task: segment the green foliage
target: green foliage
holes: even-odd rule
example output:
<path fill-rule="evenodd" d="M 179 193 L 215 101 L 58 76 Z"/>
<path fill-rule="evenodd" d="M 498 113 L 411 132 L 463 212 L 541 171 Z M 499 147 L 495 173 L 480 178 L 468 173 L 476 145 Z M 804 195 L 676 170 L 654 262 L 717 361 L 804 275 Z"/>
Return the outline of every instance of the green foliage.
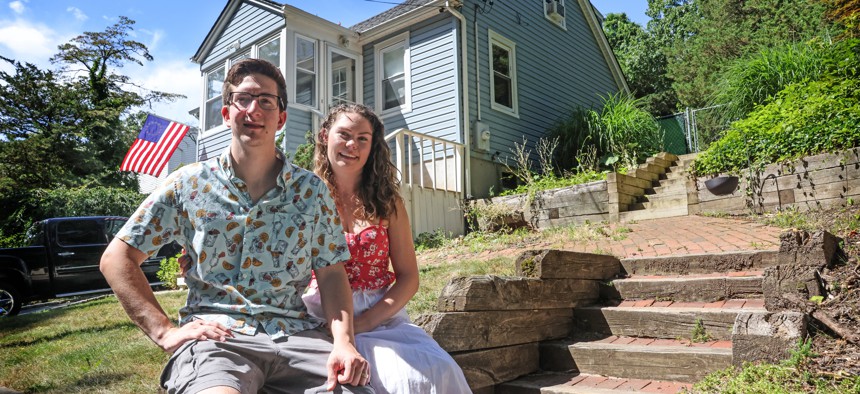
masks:
<path fill-rule="evenodd" d="M 143 194 L 125 189 L 96 186 L 92 187 L 45 189 L 37 189 L 29 191 L 29 195 L 14 195 L 6 200 L 0 200 L 1 205 L 16 207 L 8 217 L 0 220 L 0 242 L 8 242 L 3 246 L 21 246 L 24 240 L 23 234 L 33 222 L 53 217 L 88 216 L 103 215 L 130 216 L 145 198 Z"/>
<path fill-rule="evenodd" d="M 635 97 L 642 99 L 649 113 L 657 115 L 668 115 L 674 112 L 677 105 L 677 98 L 671 88 L 671 79 L 665 74 L 667 61 L 664 53 L 660 50 L 654 37 L 637 24 L 629 20 L 626 14 L 609 13 L 605 18 L 603 24 L 603 29 L 607 39 L 615 54 L 627 81 L 628 86 Z"/>
<path fill-rule="evenodd" d="M 610 167 L 615 170 L 619 168 L 634 168 L 643 158 L 662 151 L 663 141 L 663 132 L 653 117 L 643 109 L 643 101 L 621 93 L 604 96 L 602 107 L 598 110 L 586 110 L 582 108 L 575 108 L 566 116 L 557 121 L 547 132 L 547 138 L 558 141 L 558 146 L 553 155 L 557 166 L 563 171 L 584 172 L 590 177 L 603 168 Z"/>
<path fill-rule="evenodd" d="M 809 359 L 817 356 L 812 350 L 812 340 L 801 340 L 791 352 L 791 357 L 778 364 L 759 364 L 745 363 L 742 368 L 731 367 L 708 375 L 705 379 L 694 385 L 693 392 L 700 393 L 759 393 L 763 394 L 776 393 L 806 393 L 810 392 L 823 393 L 842 393 L 857 392 L 860 387 L 860 376 L 848 376 L 841 380 L 825 376 L 819 376 L 806 369 L 806 364 Z"/>
<path fill-rule="evenodd" d="M 782 90 L 791 84 L 817 80 L 826 71 L 825 58 L 825 51 L 830 50 L 829 46 L 816 41 L 799 44 L 788 44 L 773 48 L 765 48 L 751 55 L 731 62 L 726 68 L 718 83 L 718 88 L 712 102 L 726 104 L 721 108 L 722 118 L 730 121 L 742 118 L 755 109 L 756 105 L 767 103 Z"/>
<path fill-rule="evenodd" d="M 758 107 L 745 118 L 733 123 L 722 139 L 714 143 L 695 160 L 693 170 L 698 175 L 734 172 L 757 163 L 773 163 L 828 151 L 835 151 L 860 146 L 860 55 L 860 40 L 847 40 L 838 43 L 826 51 L 826 72 L 817 80 L 790 84 L 767 103 Z"/>
<path fill-rule="evenodd" d="M 165 258 L 160 261 L 160 267 L 157 276 L 160 281 L 164 283 L 163 286 L 169 289 L 178 289 L 177 280 L 180 270 L 178 259 L 183 255 L 180 253 L 174 256 Z"/>
<path fill-rule="evenodd" d="M 648 25 L 649 32 L 654 35 L 667 60 L 667 75 L 673 79 L 672 85 L 682 106 L 697 108 L 708 106 L 710 97 L 717 88 L 717 79 L 731 61 L 760 49 L 808 39 L 815 36 L 826 36 L 828 27 L 824 19 L 825 5 L 819 0 L 781 1 L 763 0 L 738 1 L 734 0 L 700 1 L 690 0 L 650 0 L 647 14 L 653 18 Z"/>
<path fill-rule="evenodd" d="M 315 142 L 314 135 L 311 131 L 307 131 L 305 135 L 305 143 L 299 145 L 293 158 L 292 162 L 298 166 L 308 170 L 313 171 L 314 165 L 314 158 Z"/>
<path fill-rule="evenodd" d="M 707 333 L 702 319 L 696 319 L 691 335 L 691 342 L 696 343 L 701 343 L 710 341 L 711 339 L 710 335 Z"/>
<path fill-rule="evenodd" d="M 603 106 L 599 113 L 594 113 L 590 122 L 593 132 L 599 136 L 601 145 L 616 157 L 621 165 L 628 168 L 634 168 L 645 158 L 662 150 L 663 132 L 653 117 L 647 112 L 642 109 L 642 100 L 633 98 L 618 92 L 604 98 Z"/>
<path fill-rule="evenodd" d="M 589 170 L 575 173 L 567 173 L 563 176 L 558 177 L 552 176 L 543 177 L 539 175 L 535 175 L 534 180 L 530 185 L 519 185 L 515 188 L 506 190 L 499 194 L 501 196 L 513 195 L 527 193 L 534 189 L 538 191 L 562 188 L 606 179 L 607 172 L 600 172 Z"/>
<path fill-rule="evenodd" d="M 415 252 L 421 252 L 426 250 L 438 248 L 444 245 L 447 238 L 443 229 L 438 229 L 432 232 L 424 232 L 419 234 L 415 241 Z"/>

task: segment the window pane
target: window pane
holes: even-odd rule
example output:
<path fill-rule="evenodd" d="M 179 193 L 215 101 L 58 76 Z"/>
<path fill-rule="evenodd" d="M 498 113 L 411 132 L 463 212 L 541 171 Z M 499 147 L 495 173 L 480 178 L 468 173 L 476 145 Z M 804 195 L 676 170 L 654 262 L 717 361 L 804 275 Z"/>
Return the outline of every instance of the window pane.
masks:
<path fill-rule="evenodd" d="M 310 72 L 315 72 L 315 52 L 314 43 L 310 41 L 302 39 L 297 39 L 296 56 L 297 67 Z"/>
<path fill-rule="evenodd" d="M 220 96 L 222 92 L 223 83 L 225 76 L 225 72 L 223 67 L 207 73 L 207 89 L 206 98 L 209 99 Z"/>
<path fill-rule="evenodd" d="M 230 64 L 231 66 L 239 61 L 250 57 L 250 52 L 245 52 L 240 54 L 235 57 L 230 59 Z"/>
<path fill-rule="evenodd" d="M 390 78 L 396 75 L 402 75 L 404 72 L 404 60 L 405 50 L 402 46 L 383 53 L 383 78 L 385 79 Z"/>
<path fill-rule="evenodd" d="M 402 76 L 383 80 L 382 82 L 384 98 L 383 99 L 383 110 L 391 108 L 400 107 L 405 101 L 405 78 Z"/>
<path fill-rule="evenodd" d="M 513 107 L 512 100 L 511 87 L 511 83 L 510 79 L 504 76 L 494 73 L 494 101 L 497 103 L 505 106 L 511 108 Z"/>
<path fill-rule="evenodd" d="M 498 73 L 508 76 L 510 75 L 509 58 L 509 52 L 505 49 L 499 46 L 493 45 L 493 70 Z"/>
<path fill-rule="evenodd" d="M 280 67 L 280 39 L 275 39 L 259 47 L 258 52 L 260 59 L 268 61 L 275 65 L 275 66 Z"/>
<path fill-rule="evenodd" d="M 58 223 L 57 230 L 58 243 L 69 246 L 76 245 L 105 244 L 107 241 L 98 222 L 91 220 L 74 220 L 72 221 L 63 221 Z"/>
<path fill-rule="evenodd" d="M 354 84 L 355 78 L 355 60 L 350 58 L 333 52 L 332 57 L 331 73 L 332 71 L 331 80 L 332 104 L 335 105 L 342 103 L 355 101 L 355 88 Z"/>
<path fill-rule="evenodd" d="M 221 110 L 223 106 L 223 102 L 220 96 L 209 100 L 208 100 L 206 104 L 205 123 L 205 131 L 215 127 L 220 126 L 223 122 L 223 118 L 221 114 Z"/>
<path fill-rule="evenodd" d="M 313 74 L 297 70 L 296 77 L 296 102 L 300 104 L 311 106 L 315 106 L 316 97 L 315 96 L 315 75 Z"/>

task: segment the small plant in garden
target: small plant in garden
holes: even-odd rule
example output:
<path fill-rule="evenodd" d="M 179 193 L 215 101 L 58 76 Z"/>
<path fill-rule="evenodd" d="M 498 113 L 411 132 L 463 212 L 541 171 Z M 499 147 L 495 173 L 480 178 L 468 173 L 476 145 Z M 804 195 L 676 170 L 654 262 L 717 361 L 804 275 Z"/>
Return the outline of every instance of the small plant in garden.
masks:
<path fill-rule="evenodd" d="M 692 331 L 690 340 L 694 343 L 701 343 L 710 341 L 711 339 L 710 335 L 707 333 L 702 319 L 696 319 L 694 326 Z"/>
<path fill-rule="evenodd" d="M 174 290 L 178 288 L 177 282 L 177 278 L 179 274 L 179 265 L 178 260 L 181 255 L 181 253 L 174 256 L 162 259 L 160 263 L 160 268 L 157 274 L 158 279 L 162 282 L 164 287 Z"/>
<path fill-rule="evenodd" d="M 445 232 L 441 229 L 438 229 L 432 232 L 424 232 L 419 234 L 415 240 L 415 248 L 416 252 L 442 247 L 446 243 L 447 239 Z"/>

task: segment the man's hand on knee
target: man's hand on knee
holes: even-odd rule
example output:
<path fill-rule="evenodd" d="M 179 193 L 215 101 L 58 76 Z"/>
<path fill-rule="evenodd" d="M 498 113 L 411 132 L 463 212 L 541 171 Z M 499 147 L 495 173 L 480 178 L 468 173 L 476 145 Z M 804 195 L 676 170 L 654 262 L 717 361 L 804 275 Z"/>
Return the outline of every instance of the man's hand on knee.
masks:
<path fill-rule="evenodd" d="M 232 332 L 226 327 L 218 323 L 198 319 L 177 328 L 175 327 L 168 330 L 160 339 L 157 344 L 165 351 L 172 354 L 185 343 L 191 340 L 214 340 L 224 342 L 229 337 L 233 337 Z"/>

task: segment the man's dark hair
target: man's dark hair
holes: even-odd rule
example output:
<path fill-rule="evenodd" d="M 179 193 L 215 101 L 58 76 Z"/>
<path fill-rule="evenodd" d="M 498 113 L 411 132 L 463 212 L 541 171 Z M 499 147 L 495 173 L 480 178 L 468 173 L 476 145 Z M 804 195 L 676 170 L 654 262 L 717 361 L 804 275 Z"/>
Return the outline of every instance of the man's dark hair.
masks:
<path fill-rule="evenodd" d="M 230 105 L 230 95 L 235 87 L 239 85 L 246 76 L 253 74 L 258 74 L 266 76 L 274 80 L 277 86 L 277 94 L 280 99 L 279 104 L 281 111 L 285 111 L 287 103 L 286 83 L 282 73 L 276 66 L 266 60 L 249 58 L 236 62 L 229 70 L 222 88 L 222 98 L 224 107 Z"/>

